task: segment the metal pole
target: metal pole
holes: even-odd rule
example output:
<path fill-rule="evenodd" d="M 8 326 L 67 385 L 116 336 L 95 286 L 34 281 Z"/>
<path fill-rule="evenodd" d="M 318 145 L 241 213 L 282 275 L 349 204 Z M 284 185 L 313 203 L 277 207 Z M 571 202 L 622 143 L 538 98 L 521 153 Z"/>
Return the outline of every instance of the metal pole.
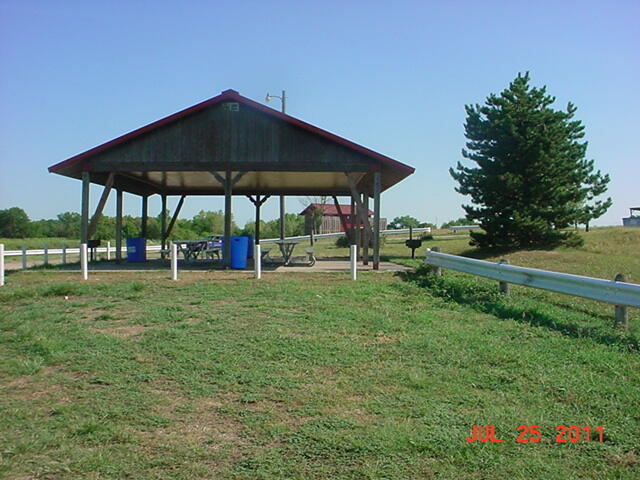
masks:
<path fill-rule="evenodd" d="M 254 247 L 254 274 L 256 279 L 261 279 L 261 247 L 259 243 L 256 243 Z"/>
<path fill-rule="evenodd" d="M 350 264 L 351 280 L 356 280 L 357 278 L 357 263 L 358 249 L 357 245 L 353 244 L 350 247 Z"/>
<path fill-rule="evenodd" d="M 27 267 L 27 247 L 26 245 L 22 245 L 22 269 L 26 269 Z"/>
<path fill-rule="evenodd" d="M 178 279 L 178 264 L 177 259 L 178 261 L 177 248 L 177 244 L 171 242 L 171 264 L 172 280 L 177 281 Z"/>
<path fill-rule="evenodd" d="M 499 288 L 500 292 L 506 295 L 508 295 L 510 292 L 509 284 L 506 282 L 499 282 Z M 499 264 L 503 264 L 507 265 L 509 264 L 509 260 L 505 258 L 501 258 L 503 259 L 500 259 Z"/>
<path fill-rule="evenodd" d="M 80 259 L 82 276 L 83 280 L 88 280 L 88 267 L 87 248 L 87 244 L 83 242 L 80 246 Z"/>
<path fill-rule="evenodd" d="M 626 330 L 628 327 L 628 310 L 626 306 L 622 305 L 615 305 L 614 312 L 615 310 L 615 327 L 622 330 Z M 614 281 L 617 282 L 626 282 L 626 275 L 620 273 L 615 276 Z"/>
<path fill-rule="evenodd" d="M 3 286 L 5 283 L 5 266 L 4 253 L 5 247 L 4 249 L 4 244 L 0 244 L 0 286 Z"/>
<path fill-rule="evenodd" d="M 282 241 L 285 237 L 285 195 L 280 195 L 280 238 Z M 286 114 L 286 95 L 285 90 L 282 90 L 281 103 L 281 110 L 283 114 Z"/>

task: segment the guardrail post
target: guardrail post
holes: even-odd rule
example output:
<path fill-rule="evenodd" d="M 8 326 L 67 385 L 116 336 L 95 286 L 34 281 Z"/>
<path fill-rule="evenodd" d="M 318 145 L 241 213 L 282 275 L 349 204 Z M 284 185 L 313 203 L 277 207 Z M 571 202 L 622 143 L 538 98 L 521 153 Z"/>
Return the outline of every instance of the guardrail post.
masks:
<path fill-rule="evenodd" d="M 27 247 L 26 245 L 22 245 L 22 269 L 26 269 L 27 267 Z"/>
<path fill-rule="evenodd" d="M 178 258 L 177 253 L 177 244 L 172 242 L 171 245 L 171 264 L 172 280 L 177 281 L 178 279 L 178 267 L 177 262 Z"/>
<path fill-rule="evenodd" d="M 83 242 L 80 246 L 80 260 L 82 276 L 83 280 L 88 280 L 88 259 L 87 244 Z"/>
<path fill-rule="evenodd" d="M 111 244 L 109 240 L 107 243 L 107 255 L 106 257 L 108 262 L 111 258 L 110 252 L 111 248 Z"/>
<path fill-rule="evenodd" d="M 48 244 L 44 244 L 44 264 L 45 266 L 48 265 Z"/>
<path fill-rule="evenodd" d="M 619 329 L 626 330 L 628 327 L 628 310 L 626 306 L 622 305 L 615 305 L 615 327 Z M 626 275 L 620 273 L 615 276 L 614 281 L 617 282 L 626 282 Z"/>
<path fill-rule="evenodd" d="M 437 276 L 442 276 L 442 268 L 438 266 L 433 266 L 432 269 L 433 273 Z M 436 247 L 438 246 L 434 247 L 431 250 L 435 252 L 439 252 L 441 251 L 440 247 Z"/>
<path fill-rule="evenodd" d="M 260 244 L 255 244 L 254 249 L 254 274 L 256 279 L 261 279 L 261 248 Z"/>
<path fill-rule="evenodd" d="M 499 289 L 502 294 L 509 295 L 510 291 L 509 283 L 500 281 L 499 284 Z M 509 260 L 505 258 L 501 258 L 503 259 L 500 259 L 499 264 L 502 264 L 509 265 Z"/>
<path fill-rule="evenodd" d="M 3 286 L 5 283 L 5 273 L 4 252 L 4 244 L 0 244 L 0 286 Z"/>
<path fill-rule="evenodd" d="M 354 244 L 350 246 L 350 264 L 351 280 L 356 280 L 357 278 L 357 254 L 358 246 Z"/>
<path fill-rule="evenodd" d="M 67 246 L 66 244 L 62 246 L 62 264 L 66 264 L 67 262 Z"/>

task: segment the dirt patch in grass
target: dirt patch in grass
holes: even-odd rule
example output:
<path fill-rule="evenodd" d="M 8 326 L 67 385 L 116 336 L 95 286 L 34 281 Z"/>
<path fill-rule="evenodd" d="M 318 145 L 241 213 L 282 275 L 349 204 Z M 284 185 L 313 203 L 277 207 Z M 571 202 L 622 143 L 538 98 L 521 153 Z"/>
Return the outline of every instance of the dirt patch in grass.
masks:
<path fill-rule="evenodd" d="M 127 326 L 118 326 L 103 328 L 89 328 L 90 331 L 98 333 L 111 335 L 120 338 L 127 339 L 138 336 L 149 329 L 158 328 L 157 326 L 129 325 Z"/>

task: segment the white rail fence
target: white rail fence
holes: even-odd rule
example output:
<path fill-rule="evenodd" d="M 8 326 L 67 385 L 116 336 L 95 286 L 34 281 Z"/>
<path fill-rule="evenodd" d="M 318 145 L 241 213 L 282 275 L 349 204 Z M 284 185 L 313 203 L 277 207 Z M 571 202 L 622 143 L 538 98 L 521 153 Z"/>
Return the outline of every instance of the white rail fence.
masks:
<path fill-rule="evenodd" d="M 614 280 L 608 280 L 510 265 L 503 259 L 499 264 L 491 262 L 442 253 L 435 250 L 426 250 L 426 264 L 432 267 L 436 274 L 440 274 L 443 268 L 455 270 L 500 281 L 501 291 L 508 293 L 508 284 L 522 285 L 595 300 L 615 305 L 616 326 L 626 328 L 628 321 L 627 306 L 640 308 L 640 285 L 627 283 L 624 275 L 618 274 Z"/>

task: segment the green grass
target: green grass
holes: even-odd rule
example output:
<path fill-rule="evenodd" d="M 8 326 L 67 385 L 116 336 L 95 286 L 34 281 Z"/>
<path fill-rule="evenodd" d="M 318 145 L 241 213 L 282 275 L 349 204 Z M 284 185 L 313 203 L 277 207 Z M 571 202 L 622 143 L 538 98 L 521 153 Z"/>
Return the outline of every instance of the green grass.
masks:
<path fill-rule="evenodd" d="M 75 272 L 27 271 L 12 274 L 0 295 L 0 478 L 33 478 L 302 479 L 315 478 L 374 479 L 436 478 L 441 479 L 501 478 L 592 479 L 638 478 L 640 455 L 638 448 L 640 356 L 626 341 L 602 339 L 601 331 L 583 330 L 579 336 L 550 322 L 539 322 L 477 307 L 503 301 L 486 285 L 478 285 L 475 297 L 465 298 L 455 276 L 446 274 L 444 284 L 425 286 L 423 277 L 367 273 L 352 283 L 346 274 L 268 274 L 259 282 L 242 273 L 185 272 L 178 283 L 168 280 L 165 272 L 94 274 L 89 282 L 79 283 Z M 554 444 L 555 425 L 604 425 L 605 443 Z M 465 440 L 473 424 L 495 424 L 504 444 L 468 444 Z M 543 441 L 536 444 L 515 444 L 516 428 L 522 424 L 542 424 Z M 562 323 L 572 308 L 556 306 L 547 315 Z M 543 300 L 531 308 L 546 308 Z"/>

